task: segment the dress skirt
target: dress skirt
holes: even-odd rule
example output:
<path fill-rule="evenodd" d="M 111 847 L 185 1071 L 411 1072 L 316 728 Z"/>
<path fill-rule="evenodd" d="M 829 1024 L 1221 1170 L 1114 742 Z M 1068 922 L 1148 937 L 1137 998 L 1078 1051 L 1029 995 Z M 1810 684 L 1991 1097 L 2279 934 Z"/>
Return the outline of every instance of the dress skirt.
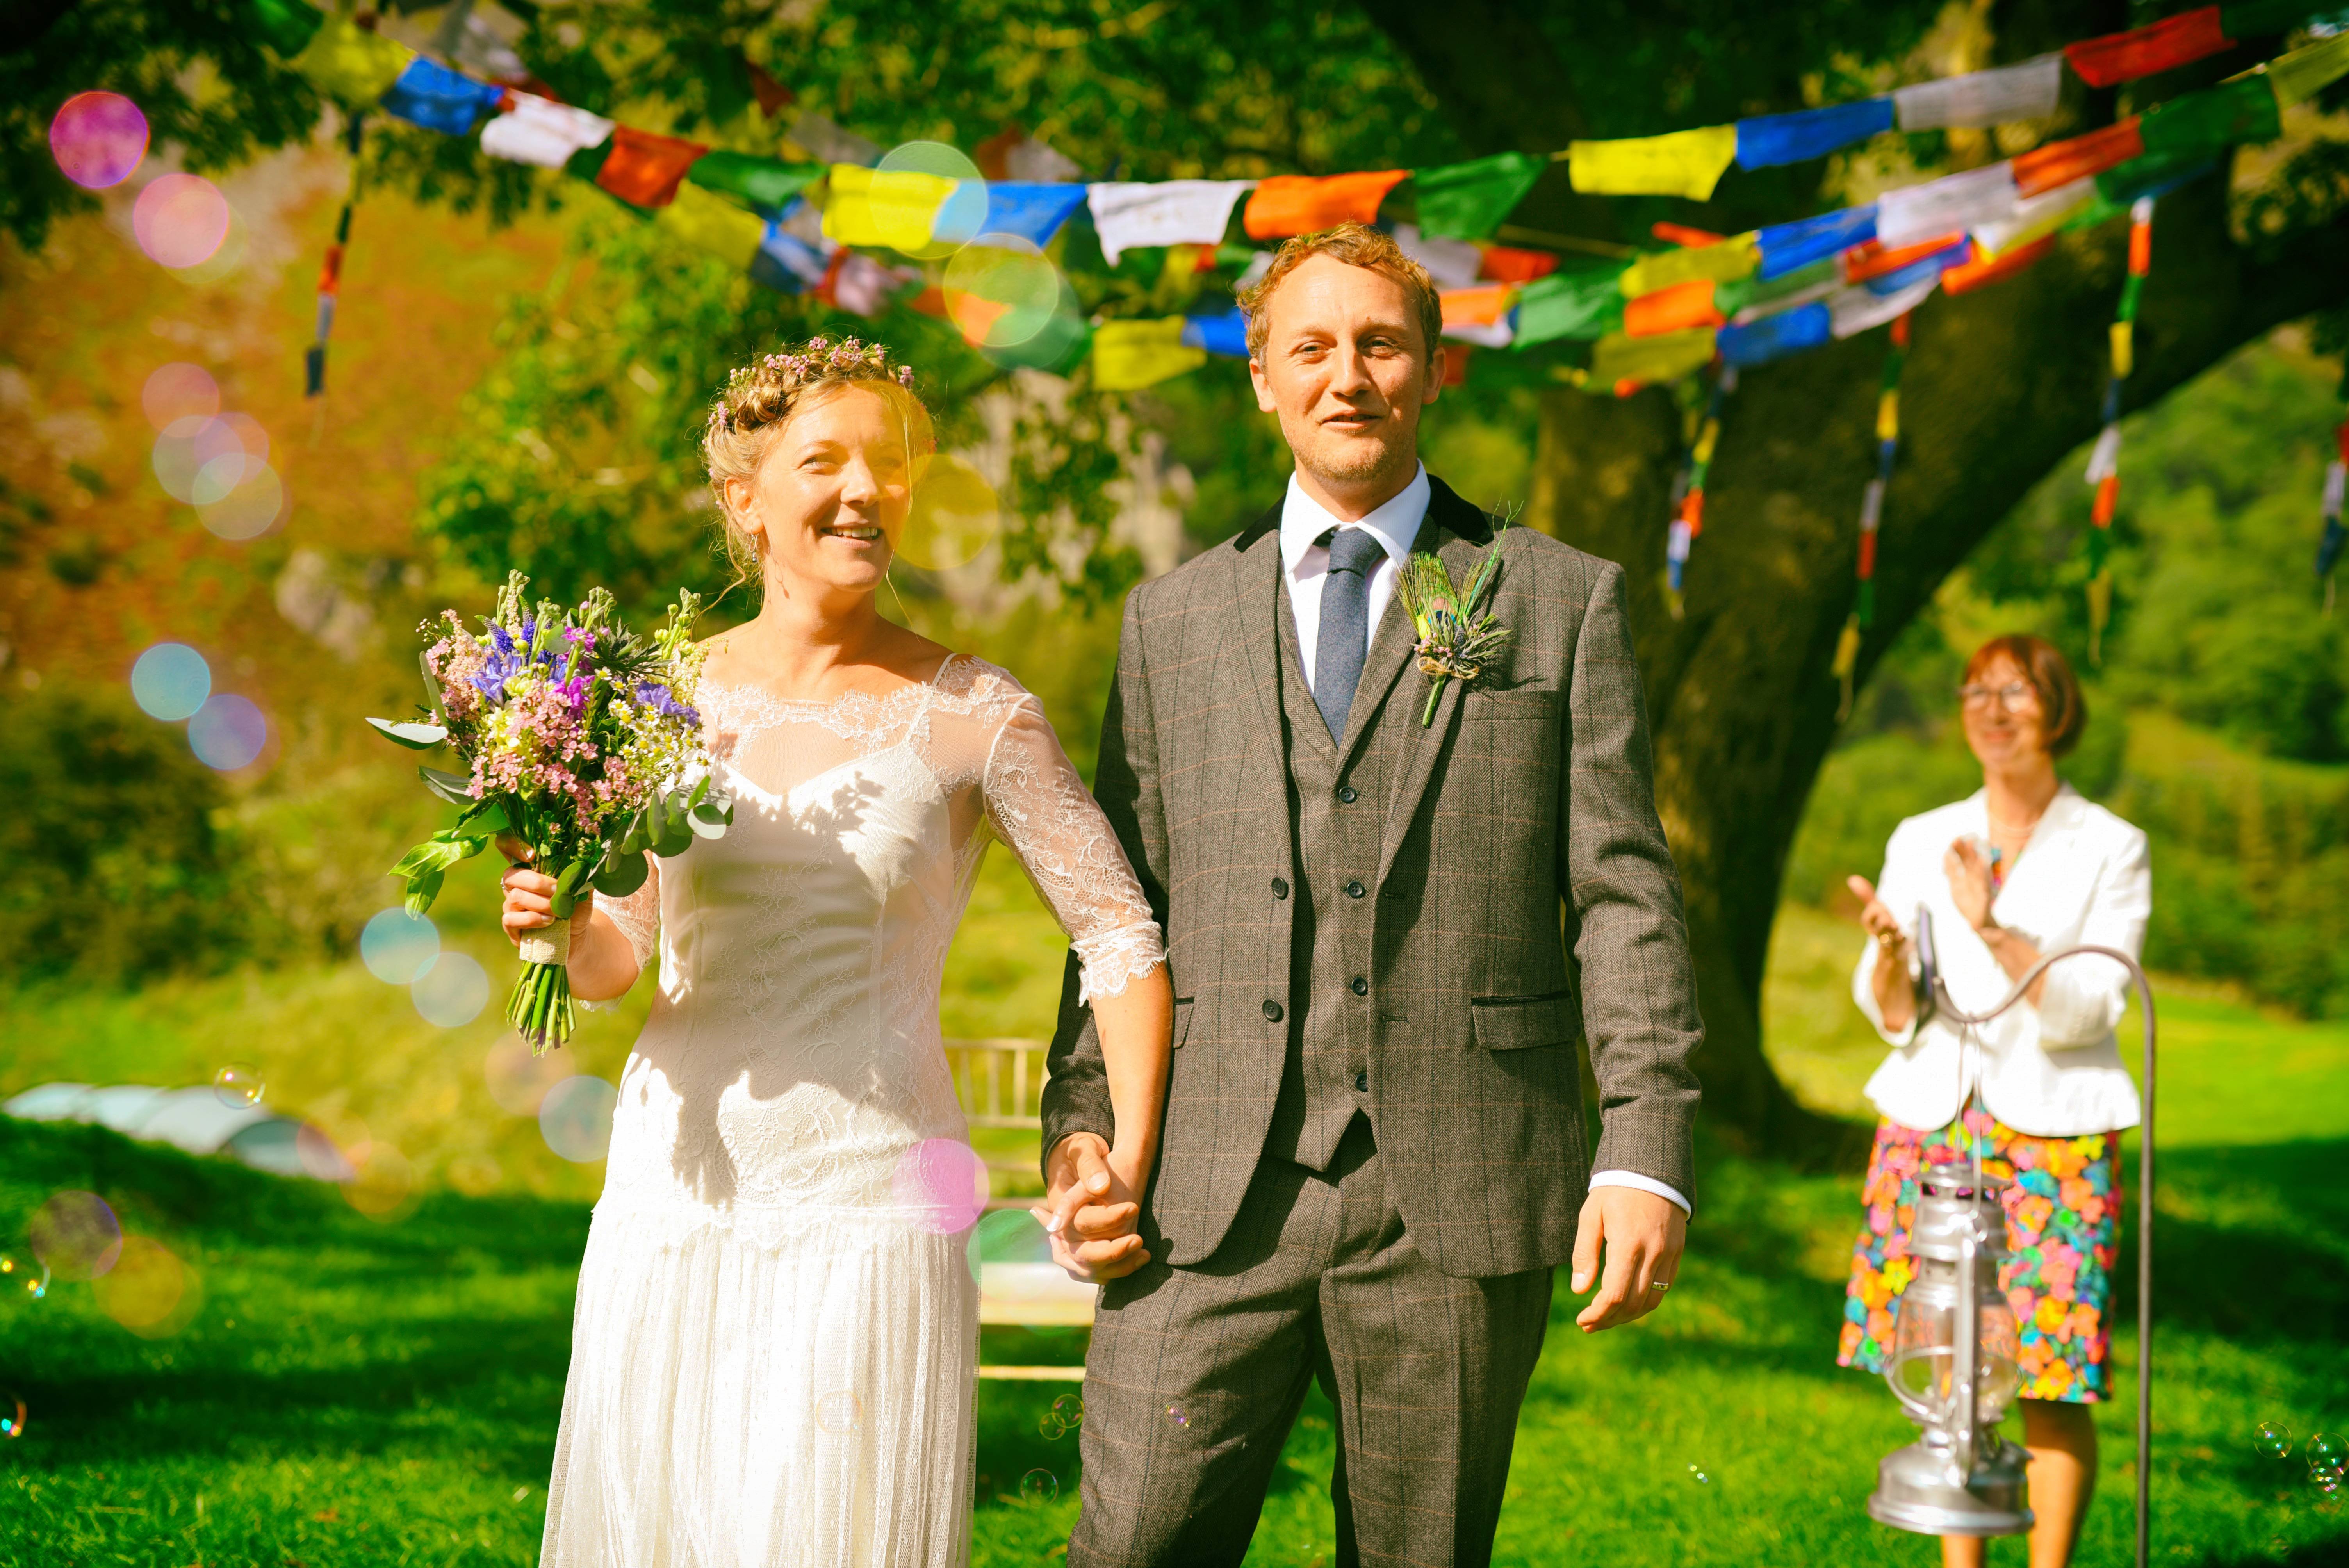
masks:
<path fill-rule="evenodd" d="M 960 1236 L 860 1211 L 774 1213 L 682 1202 L 670 1208 L 597 1208 L 581 1271 L 570 1372 L 549 1496 L 543 1568 L 957 1568 L 968 1561 L 974 1436 L 971 1395 L 977 1345 L 977 1293 Z"/>
<path fill-rule="evenodd" d="M 1926 1133 L 1883 1119 L 1878 1130 L 1864 1187 L 1865 1222 L 1855 1244 L 1837 1363 L 1879 1373 L 1889 1365 L 1897 1305 L 1913 1273 L 1908 1251 L 1921 1167 L 1967 1160 L 1980 1139 L 1985 1173 L 2007 1181 L 2002 1195 L 2011 1259 L 2002 1267 L 2001 1280 L 2021 1328 L 2022 1398 L 2093 1403 L 2109 1398 L 2110 1311 L 2123 1189 L 2113 1134 L 2045 1138 L 2019 1132 L 1997 1121 L 1976 1103 L 1963 1112 L 1962 1122 Z"/>

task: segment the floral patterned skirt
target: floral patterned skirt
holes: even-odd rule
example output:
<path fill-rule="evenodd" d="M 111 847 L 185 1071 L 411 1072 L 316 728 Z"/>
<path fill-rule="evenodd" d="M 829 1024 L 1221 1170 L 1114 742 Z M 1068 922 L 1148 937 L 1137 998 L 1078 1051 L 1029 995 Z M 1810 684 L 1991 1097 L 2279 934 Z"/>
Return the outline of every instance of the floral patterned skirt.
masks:
<path fill-rule="evenodd" d="M 2122 1194 L 2114 1136 L 2042 1137 L 2018 1132 L 1997 1121 L 1976 1103 L 1963 1112 L 1964 1134 L 1954 1125 L 1925 1133 L 1884 1119 L 1878 1130 L 1864 1188 L 1865 1221 L 1854 1249 L 1837 1363 L 1880 1373 L 1889 1361 L 1896 1306 L 1914 1271 L 1908 1252 L 1921 1167 L 1970 1158 L 1972 1139 L 1982 1140 L 1983 1171 L 2009 1181 L 2002 1197 L 2011 1255 L 2001 1278 L 2021 1328 L 2023 1398 L 2097 1402 L 2109 1397 L 2110 1306 Z"/>

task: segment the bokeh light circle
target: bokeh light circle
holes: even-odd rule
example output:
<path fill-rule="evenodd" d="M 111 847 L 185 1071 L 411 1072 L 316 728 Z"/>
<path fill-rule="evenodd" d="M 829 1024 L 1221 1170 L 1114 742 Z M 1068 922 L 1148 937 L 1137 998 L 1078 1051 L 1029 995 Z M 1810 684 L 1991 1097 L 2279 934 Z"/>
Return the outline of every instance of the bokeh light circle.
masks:
<path fill-rule="evenodd" d="M 409 913 L 402 906 L 385 908 L 370 917 L 360 934 L 359 950 L 363 964 L 377 978 L 392 985 L 412 984 L 440 953 L 440 938 L 434 923 L 425 915 Z"/>
<path fill-rule="evenodd" d="M 371 1141 L 356 1145 L 346 1152 L 352 1172 L 341 1184 L 344 1197 L 353 1209 L 371 1219 L 387 1222 L 403 1217 L 410 1206 L 416 1186 L 412 1165 L 396 1147 L 386 1143 Z"/>
<path fill-rule="evenodd" d="M 26 1428 L 27 1412 L 26 1404 L 21 1397 L 11 1390 L 0 1389 L 0 1439 L 15 1439 L 22 1437 Z"/>
<path fill-rule="evenodd" d="M 916 140 L 902 144 L 885 154 L 874 167 L 877 173 L 917 173 L 958 182 L 942 207 L 933 212 L 898 216 L 886 205 L 874 211 L 875 224 L 889 245 L 906 255 L 931 260 L 951 254 L 984 221 L 988 202 L 983 178 L 975 162 L 960 150 L 942 141 Z"/>
<path fill-rule="evenodd" d="M 195 1283 L 191 1271 L 163 1244 L 145 1236 L 125 1238 L 118 1263 L 94 1286 L 99 1308 L 124 1327 L 144 1337 L 158 1337 L 175 1332 L 183 1326 L 194 1303 L 190 1298 Z"/>
<path fill-rule="evenodd" d="M 548 1091 L 538 1113 L 542 1134 L 549 1148 L 561 1158 L 575 1163 L 589 1163 L 605 1159 L 608 1149 L 617 1094 L 613 1085 L 598 1078 L 582 1075 L 566 1078 Z"/>
<path fill-rule="evenodd" d="M 53 119 L 49 132 L 50 149 L 61 172 L 77 184 L 90 189 L 107 189 L 126 180 L 140 164 L 150 143 L 150 129 L 146 117 L 131 99 L 111 92 L 86 91 L 68 98 Z"/>
<path fill-rule="evenodd" d="M 228 427 L 245 456 L 254 463 L 266 463 L 270 449 L 270 439 L 264 428 L 250 415 L 241 412 L 230 412 L 219 416 L 220 421 Z"/>
<path fill-rule="evenodd" d="M 215 1097 L 221 1103 L 232 1109 L 250 1109 L 261 1103 L 265 1092 L 265 1083 L 260 1069 L 250 1064 L 238 1062 L 223 1065 L 213 1075 L 212 1087 Z"/>
<path fill-rule="evenodd" d="M 239 459 L 236 473 L 242 474 L 244 449 L 236 427 L 225 419 L 190 414 L 172 420 L 160 434 L 152 449 L 151 466 L 160 487 L 176 500 L 194 503 L 198 478 L 211 465 L 225 456 Z"/>
<path fill-rule="evenodd" d="M 484 1059 L 484 1078 L 492 1100 L 509 1114 L 536 1117 L 552 1088 L 572 1076 L 571 1068 L 559 1053 L 536 1054 L 518 1034 L 507 1033 L 492 1045 Z"/>
<path fill-rule="evenodd" d="M 160 176 L 141 191 L 132 208 L 132 230 L 142 250 L 158 263 L 173 270 L 192 267 L 211 258 L 229 233 L 230 208 L 225 198 L 211 181 L 197 175 L 175 172 Z"/>
<path fill-rule="evenodd" d="M 411 995 L 417 1012 L 429 1022 L 445 1028 L 460 1027 L 471 1022 L 484 1008 L 490 997 L 490 979 L 481 965 L 463 953 L 443 951 L 429 962 L 412 983 Z"/>
<path fill-rule="evenodd" d="M 936 453 L 921 462 L 905 524 L 895 552 L 917 566 L 933 571 L 956 569 L 975 560 L 999 535 L 1002 527 L 1000 500 L 995 489 L 968 463 L 950 453 Z"/>
<path fill-rule="evenodd" d="M 54 1194 L 35 1212 L 26 1231 L 34 1254 L 60 1279 L 88 1280 L 102 1276 L 115 1265 L 124 1245 L 120 1226 L 109 1206 L 94 1193 L 69 1190 Z"/>
<path fill-rule="evenodd" d="M 1061 301 L 1061 277 L 1056 268 L 1036 245 L 1022 237 L 1006 234 L 985 234 L 956 250 L 944 271 L 942 287 L 949 317 L 969 344 L 981 347 L 1009 347 L 1030 340 L 1049 325 Z"/>
<path fill-rule="evenodd" d="M 984 1211 L 988 1188 L 986 1165 L 968 1144 L 954 1139 L 930 1139 L 914 1145 L 900 1157 L 893 1175 L 893 1196 L 899 1204 L 916 1211 L 916 1222 L 944 1234 L 954 1234 L 970 1227 Z"/>
<path fill-rule="evenodd" d="M 256 705 L 243 696 L 216 694 L 206 700 L 190 720 L 189 739 L 191 749 L 200 760 L 218 771 L 232 771 L 247 766 L 259 757 L 268 739 L 267 722 Z"/>
<path fill-rule="evenodd" d="M 190 718 L 202 707 L 211 692 L 212 677 L 208 663 L 198 651 L 183 644 L 161 643 L 146 649 L 134 664 L 130 679 L 133 698 L 142 710 L 158 720 L 175 721 Z"/>
<path fill-rule="evenodd" d="M 0 1299 L 16 1304 L 36 1302 L 47 1298 L 52 1277 L 52 1270 L 30 1251 L 12 1251 L 0 1253 Z"/>
<path fill-rule="evenodd" d="M 217 456 L 198 471 L 190 488 L 199 518 L 212 533 L 228 541 L 248 541 L 268 531 L 283 514 L 285 498 L 282 480 L 269 465 L 240 452 Z"/>
<path fill-rule="evenodd" d="M 821 1430 L 830 1435 L 842 1436 L 860 1429 L 863 1410 L 861 1401 L 853 1391 L 841 1389 L 830 1391 L 821 1396 L 816 1402 L 817 1423 Z"/>
<path fill-rule="evenodd" d="M 160 366 L 148 377 L 141 392 L 142 410 L 160 433 L 182 418 L 210 419 L 221 411 L 221 394 L 215 379 L 201 366 L 187 362 L 171 362 Z"/>

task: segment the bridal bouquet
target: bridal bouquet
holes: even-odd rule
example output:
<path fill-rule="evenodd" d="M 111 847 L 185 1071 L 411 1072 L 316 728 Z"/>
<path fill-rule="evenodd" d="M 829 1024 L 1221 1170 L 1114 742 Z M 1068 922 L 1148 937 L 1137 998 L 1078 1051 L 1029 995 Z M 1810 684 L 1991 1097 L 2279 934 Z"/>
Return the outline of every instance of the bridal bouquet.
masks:
<path fill-rule="evenodd" d="M 404 881 L 408 912 L 420 915 L 437 897 L 448 870 L 509 832 L 528 847 L 533 864 L 556 878 L 552 925 L 523 937 L 523 969 L 508 999 L 507 1016 L 537 1053 L 566 1042 L 575 1022 L 567 974 L 571 917 L 587 889 L 622 897 L 647 881 L 647 852 L 673 857 L 699 837 L 721 837 L 732 820 L 732 802 L 714 788 L 694 703 L 702 652 L 688 640 L 699 601 L 686 592 L 650 638 L 638 637 L 616 619 L 613 595 L 598 587 L 577 607 L 524 600 L 527 578 L 513 573 L 476 636 L 450 611 L 421 629 L 434 640 L 420 659 L 430 706 L 420 721 L 367 720 L 391 741 L 415 750 L 450 745 L 465 772 L 421 767 L 419 773 L 432 793 L 462 809 L 456 822 L 409 851 L 389 872 Z"/>

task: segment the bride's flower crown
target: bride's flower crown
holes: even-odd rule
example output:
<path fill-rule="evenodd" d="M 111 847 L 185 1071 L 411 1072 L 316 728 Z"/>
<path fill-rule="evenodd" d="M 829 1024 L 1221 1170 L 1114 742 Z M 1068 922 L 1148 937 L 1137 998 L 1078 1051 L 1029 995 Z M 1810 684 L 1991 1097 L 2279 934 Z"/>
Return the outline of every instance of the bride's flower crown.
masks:
<path fill-rule="evenodd" d="M 910 394 L 914 386 L 914 369 L 909 364 L 892 365 L 886 346 L 877 342 L 868 344 L 852 335 L 836 341 L 818 335 L 797 348 L 767 354 L 730 372 L 727 388 L 710 410 L 709 434 L 743 434 L 788 416 L 801 396 L 818 385 L 848 381 L 890 380 Z"/>

